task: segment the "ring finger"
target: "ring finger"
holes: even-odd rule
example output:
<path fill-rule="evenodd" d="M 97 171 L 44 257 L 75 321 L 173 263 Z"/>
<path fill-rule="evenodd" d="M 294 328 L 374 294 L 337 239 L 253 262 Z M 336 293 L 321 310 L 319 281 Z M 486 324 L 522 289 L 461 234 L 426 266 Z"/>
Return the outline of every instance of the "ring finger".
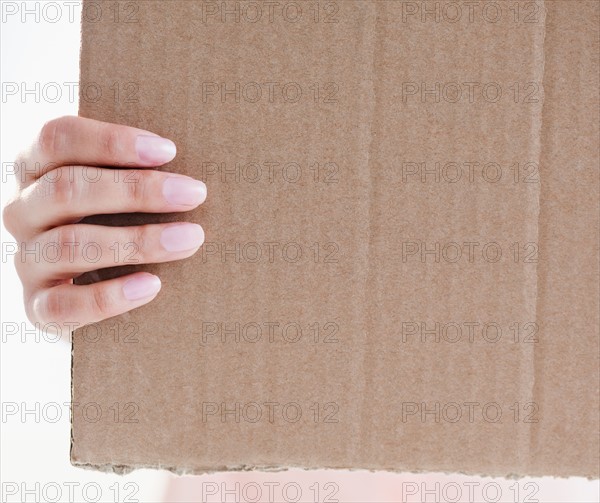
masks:
<path fill-rule="evenodd" d="M 182 259 L 193 255 L 204 241 L 204 232 L 198 224 L 184 222 L 122 227 L 114 227 L 86 224 L 74 224 L 61 226 L 42 233 L 34 243 L 25 243 L 26 253 L 21 250 L 16 264 L 17 270 L 24 281 L 30 277 L 36 285 L 54 284 L 58 281 L 68 279 L 88 271 L 124 265 L 165 262 Z"/>

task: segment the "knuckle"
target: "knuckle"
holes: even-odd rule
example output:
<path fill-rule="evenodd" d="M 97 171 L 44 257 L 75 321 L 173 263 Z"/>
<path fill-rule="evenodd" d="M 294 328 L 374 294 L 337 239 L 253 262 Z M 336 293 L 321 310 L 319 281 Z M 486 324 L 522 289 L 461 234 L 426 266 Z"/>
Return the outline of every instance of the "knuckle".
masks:
<path fill-rule="evenodd" d="M 49 197 L 57 204 L 64 206 L 76 203 L 80 200 L 81 192 L 81 183 L 62 168 L 56 168 L 53 172 L 53 177 L 43 176 L 41 179 L 42 189 L 45 195 Z"/>
<path fill-rule="evenodd" d="M 31 320 L 47 322 L 69 322 L 76 313 L 77 306 L 74 305 L 72 297 L 65 294 L 62 290 L 51 288 L 32 297 L 30 304 L 29 311 L 31 314 L 29 318 Z"/>
<path fill-rule="evenodd" d="M 36 256 L 32 257 L 32 254 L 25 254 L 21 253 L 22 247 L 24 246 L 30 249 L 30 247 L 27 243 L 23 243 L 19 248 L 19 252 L 14 254 L 13 262 L 16 272 L 18 276 L 22 283 L 25 283 L 27 279 L 32 273 L 31 265 L 31 261 L 37 262 L 38 260 Z"/>
<path fill-rule="evenodd" d="M 38 142 L 39 148 L 42 153 L 50 158 L 65 152 L 68 147 L 74 121 L 77 118 L 69 115 L 48 121 L 43 125 L 39 135 Z"/>
<path fill-rule="evenodd" d="M 35 312 L 34 305 L 34 296 L 28 295 L 24 290 L 24 306 L 26 318 L 33 324 L 39 323 L 38 313 Z"/>
<path fill-rule="evenodd" d="M 30 258 L 28 263 L 26 258 L 21 257 L 21 253 L 16 253 L 13 259 L 13 264 L 18 277 L 22 285 L 24 286 L 31 283 L 32 277 L 35 273 L 34 273 L 30 263 L 31 259 Z"/>
<path fill-rule="evenodd" d="M 52 233 L 51 238 L 48 243 L 44 243 L 47 248 L 54 247 L 59 251 L 59 263 L 74 262 L 78 259 L 78 252 L 84 243 L 82 241 L 84 238 L 79 226 L 75 225 L 64 225 L 54 229 Z"/>
<path fill-rule="evenodd" d="M 110 316 L 113 304 L 112 299 L 105 289 L 100 286 L 93 286 L 91 294 L 91 309 L 94 314 L 96 318 L 102 319 Z"/>
<path fill-rule="evenodd" d="M 122 185 L 125 192 L 125 196 L 129 202 L 130 206 L 137 209 L 143 207 L 146 199 L 146 184 L 145 177 L 140 175 L 140 173 L 133 171 L 131 176 L 126 177 L 123 181 Z"/>
<path fill-rule="evenodd" d="M 18 228 L 17 223 L 18 219 L 16 215 L 17 211 L 18 203 L 18 198 L 13 198 L 5 204 L 2 210 L 2 217 L 5 227 L 11 235 L 15 236 L 15 232 L 16 232 Z"/>
<path fill-rule="evenodd" d="M 13 162 L 3 163 L 3 174 L 8 178 L 14 178 L 18 187 L 21 187 L 26 180 L 27 164 L 27 156 L 23 153 L 19 153 Z"/>
<path fill-rule="evenodd" d="M 144 262 L 148 259 L 145 249 L 145 244 L 148 240 L 148 231 L 146 226 L 136 226 L 131 229 L 130 240 L 126 245 L 131 253 L 129 256 L 129 261 L 134 262 Z"/>
<path fill-rule="evenodd" d="M 108 158 L 111 161 L 116 163 L 122 155 L 123 149 L 123 142 L 118 129 L 112 125 L 107 125 L 100 136 L 100 146 L 103 152 Z"/>

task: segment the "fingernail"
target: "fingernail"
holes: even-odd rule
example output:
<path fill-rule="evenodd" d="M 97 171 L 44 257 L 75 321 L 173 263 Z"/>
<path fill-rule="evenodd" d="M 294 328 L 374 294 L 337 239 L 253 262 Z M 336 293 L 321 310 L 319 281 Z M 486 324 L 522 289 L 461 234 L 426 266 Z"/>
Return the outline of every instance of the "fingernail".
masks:
<path fill-rule="evenodd" d="M 163 164 L 173 159 L 176 154 L 176 145 L 170 140 L 159 136 L 143 135 L 138 135 L 136 139 L 135 147 L 140 160 L 152 163 Z"/>
<path fill-rule="evenodd" d="M 150 274 L 144 274 L 142 275 L 138 275 L 126 281 L 123 287 L 124 296 L 128 300 L 133 301 L 149 297 L 157 293 L 161 287 L 161 282 L 158 276 Z"/>
<path fill-rule="evenodd" d="M 163 194 L 165 198 L 170 204 L 177 205 L 197 206 L 205 200 L 206 196 L 206 186 L 203 182 L 188 177 L 178 176 L 170 176 L 163 183 Z"/>
<path fill-rule="evenodd" d="M 167 251 L 176 252 L 188 250 L 201 246 L 204 240 L 204 233 L 202 227 L 196 224 L 190 223 L 181 223 L 166 227 L 161 234 L 160 241 L 162 245 Z"/>

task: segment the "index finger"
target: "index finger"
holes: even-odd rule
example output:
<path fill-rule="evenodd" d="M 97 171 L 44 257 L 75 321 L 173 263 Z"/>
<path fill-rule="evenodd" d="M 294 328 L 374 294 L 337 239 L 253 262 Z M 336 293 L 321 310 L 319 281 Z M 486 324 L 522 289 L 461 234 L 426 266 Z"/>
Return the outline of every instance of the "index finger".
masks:
<path fill-rule="evenodd" d="M 136 167 L 155 167 L 167 163 L 176 156 L 176 146 L 172 141 L 148 131 L 123 125 L 104 122 L 76 116 L 65 116 L 48 122 L 43 127 L 38 137 L 25 157 L 25 163 L 35 163 L 37 167 L 27 166 L 30 179 L 38 178 L 55 167 L 73 164 L 95 166 Z"/>

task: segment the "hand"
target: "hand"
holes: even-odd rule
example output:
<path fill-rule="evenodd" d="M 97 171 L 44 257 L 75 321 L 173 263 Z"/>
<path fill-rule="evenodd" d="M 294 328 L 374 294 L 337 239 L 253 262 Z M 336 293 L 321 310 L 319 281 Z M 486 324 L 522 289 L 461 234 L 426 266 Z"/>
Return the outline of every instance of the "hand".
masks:
<path fill-rule="evenodd" d="M 25 309 L 28 317 L 32 323 L 82 326 L 123 313 L 154 300 L 161 287 L 160 278 L 149 273 L 140 272 L 88 285 L 73 285 L 73 278 L 87 271 L 122 265 L 134 249 L 137 263 L 156 263 L 186 258 L 195 253 L 203 243 L 204 233 L 199 225 L 187 222 L 121 227 L 114 227 L 77 223 L 86 215 L 137 212 L 155 213 L 187 211 L 201 204 L 206 198 L 206 187 L 204 183 L 186 176 L 149 169 L 127 169 L 115 170 L 110 167 L 147 168 L 163 165 L 176 157 L 175 143 L 144 130 L 77 117 L 66 116 L 50 121 L 42 129 L 36 141 L 15 161 L 19 192 L 6 206 L 3 213 L 5 228 L 18 240 L 18 251 L 15 256 L 16 270 L 23 284 Z"/>

